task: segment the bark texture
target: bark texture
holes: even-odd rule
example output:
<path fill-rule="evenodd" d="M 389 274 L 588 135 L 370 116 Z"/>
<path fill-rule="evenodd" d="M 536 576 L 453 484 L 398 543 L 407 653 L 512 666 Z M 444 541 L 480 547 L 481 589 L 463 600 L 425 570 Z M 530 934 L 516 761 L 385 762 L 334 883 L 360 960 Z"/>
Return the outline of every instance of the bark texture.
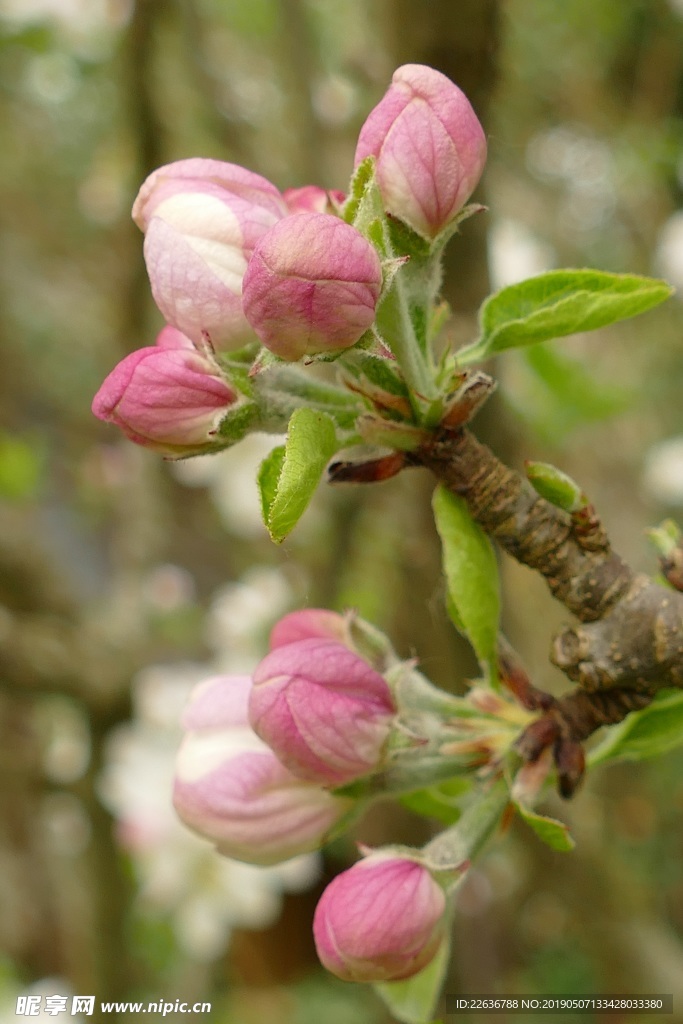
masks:
<path fill-rule="evenodd" d="M 534 761 L 549 745 L 553 748 L 563 795 L 571 795 L 583 773 L 583 755 L 579 744 L 601 726 L 619 722 L 629 713 L 645 706 L 660 689 L 683 686 L 683 593 L 659 584 L 643 574 L 634 572 L 611 547 L 606 531 L 592 508 L 570 515 L 539 496 L 522 475 L 506 466 L 466 429 L 442 429 L 408 457 L 411 464 L 428 467 L 442 484 L 465 500 L 473 519 L 513 557 L 543 575 L 551 594 L 579 619 L 579 623 L 562 631 L 553 641 L 551 660 L 582 688 L 556 700 L 536 693 L 531 699 L 543 714 L 523 735 L 518 746 L 524 757 Z"/>

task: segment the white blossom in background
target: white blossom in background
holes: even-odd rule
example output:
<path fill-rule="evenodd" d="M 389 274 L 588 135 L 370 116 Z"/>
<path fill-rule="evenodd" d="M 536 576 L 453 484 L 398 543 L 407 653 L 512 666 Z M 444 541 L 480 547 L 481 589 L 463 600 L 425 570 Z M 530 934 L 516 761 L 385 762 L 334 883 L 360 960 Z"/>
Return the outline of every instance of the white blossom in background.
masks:
<path fill-rule="evenodd" d="M 554 252 L 551 246 L 543 242 L 522 223 L 508 218 L 500 218 L 493 223 L 489 236 L 489 269 L 493 288 L 498 289 L 521 281 L 550 269 L 554 264 Z"/>
<path fill-rule="evenodd" d="M 647 453 L 643 477 L 643 486 L 648 496 L 665 505 L 683 505 L 683 436 L 676 436 L 653 445 Z"/>
<path fill-rule="evenodd" d="M 291 609 L 293 601 L 293 593 L 284 575 L 278 568 L 256 567 L 247 571 L 242 578 L 219 589 L 215 596 L 210 609 L 207 622 L 207 640 L 215 652 L 215 669 L 220 674 L 250 673 L 264 654 L 264 641 L 270 628 L 278 618 Z"/>
<path fill-rule="evenodd" d="M 189 487 L 208 487 L 227 530 L 237 535 L 248 538 L 262 536 L 265 529 L 262 521 L 260 497 L 256 480 L 258 467 L 273 448 L 283 443 L 284 437 L 280 435 L 262 434 L 250 434 L 237 445 L 217 454 L 199 456 L 191 459 L 175 462 L 172 466 L 173 473 L 182 484 Z"/>
<path fill-rule="evenodd" d="M 666 220 L 660 231 L 656 245 L 654 258 L 656 271 L 674 285 L 679 294 L 683 288 L 683 211 L 677 211 Z M 683 0 L 681 2 L 683 9 Z"/>
<path fill-rule="evenodd" d="M 278 866 L 265 868 L 244 864 L 219 856 L 213 846 L 185 828 L 176 817 L 171 801 L 174 764 L 181 737 L 179 722 L 181 711 L 193 686 L 216 671 L 213 665 L 188 664 L 151 667 L 140 673 L 134 684 L 134 720 L 111 733 L 105 767 L 100 782 L 100 796 L 117 821 L 117 839 L 131 856 L 139 883 L 139 898 L 144 909 L 169 915 L 180 947 L 197 960 L 209 961 L 221 955 L 235 927 L 262 929 L 273 923 L 280 911 L 282 892 L 306 890 L 316 879 L 320 870 L 317 855 L 302 856 Z"/>
<path fill-rule="evenodd" d="M 75 994 L 69 982 L 58 976 L 51 976 L 40 979 L 27 987 L 17 987 L 9 985 L 0 992 L 0 1024 L 14 1024 L 18 1021 L 27 1021 L 31 1024 L 54 1024 L 55 1020 L 67 1018 L 70 1024 L 84 1024 L 89 1018 L 79 1013 L 72 1014 L 72 999 Z M 38 1002 L 31 1005 L 37 1006 L 38 1012 L 25 1016 L 17 1013 L 17 1001 L 21 997 L 38 997 Z M 66 998 L 66 1009 L 61 1008 Z M 87 996 L 92 993 L 85 992 L 80 994 Z"/>

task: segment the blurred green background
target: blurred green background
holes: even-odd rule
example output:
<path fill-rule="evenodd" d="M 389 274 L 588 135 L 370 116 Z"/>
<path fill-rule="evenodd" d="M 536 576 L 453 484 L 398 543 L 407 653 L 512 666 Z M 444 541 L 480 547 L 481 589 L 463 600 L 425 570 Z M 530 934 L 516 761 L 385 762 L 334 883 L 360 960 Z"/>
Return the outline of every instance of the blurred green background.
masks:
<path fill-rule="evenodd" d="M 400 63 L 424 62 L 444 70 L 467 92 L 489 136 L 490 164 L 477 194 L 490 211 L 465 224 L 449 255 L 445 290 L 454 309 L 453 344 L 473 338 L 475 310 L 489 289 L 556 265 L 661 274 L 683 289 L 683 3 L 679 0 L 137 0 L 0 0 L 0 350 L 0 950 L 0 1019 L 14 1020 L 17 993 L 95 994 L 101 1000 L 210 1001 L 220 1024 L 383 1024 L 390 1019 L 370 991 L 329 980 L 318 967 L 310 936 L 310 917 L 324 880 L 355 857 L 351 839 L 286 876 L 230 866 L 174 823 L 168 800 L 179 709 L 192 682 L 216 671 L 248 671 L 262 653 L 270 625 L 283 612 L 302 605 L 353 606 L 388 631 L 401 653 L 417 655 L 433 680 L 456 689 L 474 665 L 443 613 L 438 551 L 429 509 L 430 479 L 415 471 L 370 489 L 323 489 L 289 541 L 275 549 L 259 523 L 252 473 L 270 443 L 255 437 L 228 454 L 174 466 L 125 441 L 90 415 L 90 402 L 104 376 L 126 352 L 152 341 L 162 321 L 149 296 L 140 235 L 128 215 L 143 177 L 161 163 L 198 154 L 242 163 L 284 188 L 312 182 L 345 189 L 359 127 Z M 554 854 L 514 824 L 470 874 L 459 898 L 449 993 L 671 992 L 683 1007 L 683 755 L 675 752 L 656 762 L 597 771 L 571 805 L 550 804 L 575 830 L 577 853 Z M 683 505 L 683 311 L 677 298 L 640 321 L 499 359 L 500 392 L 477 431 L 514 466 L 528 458 L 554 460 L 579 480 L 600 509 L 619 551 L 641 569 L 657 571 L 643 531 Z M 539 686 L 564 685 L 546 662 L 551 632 L 564 618 L 532 573 L 505 560 L 506 628 Z M 427 825 L 382 806 L 360 828 L 365 841 L 423 842 Z"/>

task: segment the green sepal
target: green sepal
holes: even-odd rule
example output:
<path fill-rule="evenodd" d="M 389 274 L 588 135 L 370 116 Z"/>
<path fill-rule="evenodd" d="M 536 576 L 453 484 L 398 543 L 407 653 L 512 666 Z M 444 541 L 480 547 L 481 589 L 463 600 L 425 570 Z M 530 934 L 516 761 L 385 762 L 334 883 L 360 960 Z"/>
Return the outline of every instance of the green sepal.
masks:
<path fill-rule="evenodd" d="M 258 476 L 263 518 L 272 539 L 279 544 L 291 531 L 305 510 L 318 484 L 325 467 L 340 446 L 332 419 L 324 413 L 318 412 L 306 407 L 301 407 L 291 416 L 285 445 L 273 450 L 262 464 Z"/>
<path fill-rule="evenodd" d="M 638 315 L 663 302 L 672 292 L 672 287 L 665 281 L 628 274 L 616 274 L 588 269 L 578 270 L 568 269 L 548 272 L 504 288 L 487 298 L 479 311 L 480 337 L 473 343 L 457 353 L 458 362 L 462 366 L 487 359 L 506 349 L 525 346 L 552 339 L 595 329 Z"/>
<path fill-rule="evenodd" d="M 240 441 L 251 431 L 256 428 L 259 421 L 259 411 L 257 405 L 249 399 L 229 409 L 221 421 L 217 432 L 217 436 L 232 445 Z"/>
<path fill-rule="evenodd" d="M 253 379 L 254 394 L 260 409 L 262 430 L 272 433 L 285 432 L 291 417 L 296 410 L 303 407 L 325 414 L 334 422 L 338 431 L 355 434 L 355 421 L 360 412 L 367 408 L 367 404 L 347 389 L 318 379 L 297 366 L 279 361 L 257 374 Z"/>
<path fill-rule="evenodd" d="M 569 513 L 577 511 L 587 504 L 587 500 L 578 484 L 569 476 L 551 464 L 543 462 L 526 461 L 525 468 L 527 477 L 537 493 L 546 500 L 555 506 Z"/>
<path fill-rule="evenodd" d="M 347 199 L 342 208 L 342 217 L 348 224 L 354 224 L 363 198 L 370 184 L 374 179 L 375 158 L 369 155 L 355 169 L 350 182 Z"/>
<path fill-rule="evenodd" d="M 497 645 L 500 611 L 500 589 L 496 555 L 488 537 L 470 515 L 464 500 L 439 484 L 432 499 L 437 530 L 441 538 L 443 566 L 448 590 L 447 606 L 455 625 L 469 640 L 487 676 L 489 683 L 495 686 L 498 682 L 497 657 Z"/>
<path fill-rule="evenodd" d="M 450 956 L 450 937 L 445 935 L 440 947 L 434 958 L 427 967 L 411 978 L 401 981 L 379 983 L 372 986 L 400 1024 L 430 1024 L 433 1018 L 445 978 Z"/>

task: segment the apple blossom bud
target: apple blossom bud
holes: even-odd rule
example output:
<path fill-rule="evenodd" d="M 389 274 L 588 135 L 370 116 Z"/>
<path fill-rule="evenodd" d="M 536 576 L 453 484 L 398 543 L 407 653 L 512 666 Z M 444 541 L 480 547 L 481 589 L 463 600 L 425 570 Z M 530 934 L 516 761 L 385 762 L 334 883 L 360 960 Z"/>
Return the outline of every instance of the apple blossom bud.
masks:
<path fill-rule="evenodd" d="M 286 189 L 282 194 L 290 213 L 309 212 L 315 212 L 333 214 L 335 210 L 335 204 L 340 207 L 344 202 L 346 197 L 344 193 L 338 190 L 327 191 L 315 185 L 309 185 L 296 188 Z"/>
<path fill-rule="evenodd" d="M 433 960 L 445 936 L 446 922 L 446 897 L 443 890 L 425 867 L 416 861 L 387 852 L 379 851 L 371 854 L 335 878 L 325 890 L 316 908 L 313 927 L 318 956 L 325 967 L 343 980 L 358 982 L 375 982 L 401 980 L 417 974 Z"/>
<path fill-rule="evenodd" d="M 221 853 L 238 860 L 260 865 L 272 865 L 318 848 L 325 842 L 327 835 L 353 808 L 353 801 L 333 795 L 292 775 L 249 727 L 247 713 L 251 679 L 245 676 L 228 677 L 220 676 L 208 680 L 194 690 L 182 724 L 188 731 L 178 753 L 173 798 L 175 809 L 185 824 L 213 842 Z"/>
<path fill-rule="evenodd" d="M 326 609 L 302 609 L 287 614 L 276 623 L 270 634 L 270 650 L 296 641 L 314 638 L 323 638 L 334 639 L 344 644 L 348 633 L 346 620 L 344 616 Z"/>
<path fill-rule="evenodd" d="M 99 419 L 116 424 L 130 440 L 170 456 L 181 456 L 211 449 L 220 420 L 236 399 L 236 394 L 221 377 L 217 367 L 210 359 L 196 350 L 180 332 L 167 328 L 160 334 L 157 346 L 149 346 L 135 351 L 123 359 L 106 378 L 93 400 L 92 411 Z"/>
<path fill-rule="evenodd" d="M 234 164 L 197 158 L 179 161 L 157 169 L 144 182 L 133 207 L 133 219 L 145 233 L 144 251 L 154 299 L 167 320 L 197 343 L 207 339 L 218 349 L 230 350 L 242 346 L 253 336 L 242 310 L 241 295 L 243 276 L 256 241 L 288 211 L 284 201 L 276 187 L 260 176 Z"/>
<path fill-rule="evenodd" d="M 337 217 L 324 213 L 302 212 L 282 220 L 264 234 L 256 246 L 244 278 L 243 304 L 246 317 L 263 344 L 281 358 L 291 361 L 310 355 L 340 351 L 354 345 L 373 322 L 382 284 L 382 270 L 377 252 L 357 230 Z"/>
<path fill-rule="evenodd" d="M 250 720 L 255 731 L 274 751 L 281 762 L 300 777 L 329 786 L 341 786 L 374 771 L 381 763 L 396 711 L 389 687 L 383 677 L 362 658 L 334 639 L 316 637 L 297 641 L 276 647 L 261 661 L 254 674 L 254 685 L 250 699 Z"/>
<path fill-rule="evenodd" d="M 361 129 L 355 156 L 355 166 L 371 155 L 375 157 L 377 181 L 387 211 L 405 222 L 425 238 L 432 239 L 457 216 L 478 183 L 486 161 L 486 139 L 481 125 L 464 93 L 443 74 L 427 66 L 409 64 L 398 68 L 393 75 L 391 86 L 379 104 L 372 110 Z"/>

